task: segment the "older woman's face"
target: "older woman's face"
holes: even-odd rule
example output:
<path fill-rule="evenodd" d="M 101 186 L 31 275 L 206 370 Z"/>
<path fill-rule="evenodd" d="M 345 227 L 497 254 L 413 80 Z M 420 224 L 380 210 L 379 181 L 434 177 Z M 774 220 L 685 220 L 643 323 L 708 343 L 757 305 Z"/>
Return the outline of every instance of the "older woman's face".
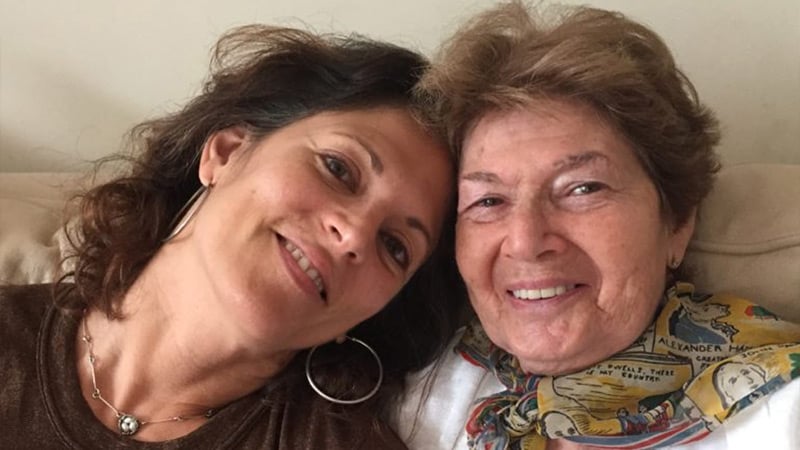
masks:
<path fill-rule="evenodd" d="M 502 348 L 518 357 L 526 371 L 542 374 L 567 373 L 593 364 L 631 345 L 651 321 L 664 287 L 667 263 L 672 256 L 681 258 L 692 229 L 691 223 L 675 231 L 662 220 L 657 190 L 638 162 L 629 144 L 586 106 L 554 101 L 534 109 L 490 113 L 481 119 L 465 140 L 458 184 L 457 260 L 473 305 L 489 337 Z"/>
<path fill-rule="evenodd" d="M 258 346 L 276 345 L 289 352 L 334 339 L 384 307 L 429 255 L 435 245 L 452 192 L 453 176 L 450 157 L 445 147 L 427 135 L 406 110 L 392 108 L 318 114 L 289 125 L 254 143 L 248 142 L 243 130 L 231 129 L 217 133 L 206 146 L 201 164 L 201 178 L 213 184 L 210 194 L 191 225 L 190 238 L 196 240 L 198 260 L 208 268 L 207 281 L 214 300 L 211 311 L 219 316 L 220 327 L 229 326 L 232 336 L 250 336 Z"/>

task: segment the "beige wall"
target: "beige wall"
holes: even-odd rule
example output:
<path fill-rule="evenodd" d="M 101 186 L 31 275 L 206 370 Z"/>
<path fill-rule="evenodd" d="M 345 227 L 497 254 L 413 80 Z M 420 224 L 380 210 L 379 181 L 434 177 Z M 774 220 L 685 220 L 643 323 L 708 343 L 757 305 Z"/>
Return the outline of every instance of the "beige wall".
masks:
<path fill-rule="evenodd" d="M 231 26 L 257 21 L 291 25 L 307 24 L 321 31 L 356 31 L 430 52 L 463 17 L 493 2 L 486 0 L 230 0 L 223 2 L 207 0 L 75 0 L 0 0 L 0 171 L 59 171 L 80 169 L 85 162 L 116 150 L 125 130 L 138 121 L 176 108 L 196 91 L 205 73 L 209 48 L 220 33 Z M 675 52 L 680 64 L 695 82 L 703 100 L 718 111 L 725 131 L 721 152 L 726 163 L 759 161 L 800 163 L 800 1 L 792 0 L 659 0 L 591 0 L 586 3 L 621 11 L 650 25 L 664 37 Z"/>

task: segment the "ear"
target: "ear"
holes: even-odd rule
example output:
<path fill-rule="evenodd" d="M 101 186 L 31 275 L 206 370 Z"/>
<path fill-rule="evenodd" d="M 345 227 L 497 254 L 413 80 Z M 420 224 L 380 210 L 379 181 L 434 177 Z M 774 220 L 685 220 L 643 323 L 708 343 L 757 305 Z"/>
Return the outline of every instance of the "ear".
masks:
<path fill-rule="evenodd" d="M 221 176 L 243 152 L 243 150 L 248 142 L 248 134 L 244 126 L 233 126 L 214 132 L 206 141 L 202 149 L 199 167 L 199 178 L 202 184 L 206 186 L 213 186 Z"/>
<path fill-rule="evenodd" d="M 697 208 L 693 209 L 684 223 L 678 226 L 671 231 L 669 249 L 669 253 L 667 256 L 667 267 L 672 261 L 676 261 L 679 263 L 683 261 L 688 244 L 694 232 L 696 219 Z"/>

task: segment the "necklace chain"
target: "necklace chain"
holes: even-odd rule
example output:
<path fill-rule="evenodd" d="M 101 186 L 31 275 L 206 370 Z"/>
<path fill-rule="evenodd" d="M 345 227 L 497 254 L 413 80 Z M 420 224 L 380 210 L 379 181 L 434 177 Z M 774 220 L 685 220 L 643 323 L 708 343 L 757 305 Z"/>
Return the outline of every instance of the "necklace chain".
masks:
<path fill-rule="evenodd" d="M 84 314 L 82 341 L 86 344 L 90 374 L 93 389 L 91 395 L 92 398 L 101 402 L 110 409 L 118 420 L 118 430 L 121 435 L 130 436 L 135 434 L 143 425 L 170 422 L 181 422 L 188 420 L 202 418 L 210 418 L 216 411 L 212 409 L 207 410 L 205 413 L 192 415 L 178 415 L 160 419 L 147 420 L 143 420 L 132 414 L 121 411 L 114 406 L 106 399 L 102 395 L 96 381 L 96 368 L 95 370 L 96 357 L 93 351 L 93 341 L 91 336 L 88 331 L 87 319 Z"/>

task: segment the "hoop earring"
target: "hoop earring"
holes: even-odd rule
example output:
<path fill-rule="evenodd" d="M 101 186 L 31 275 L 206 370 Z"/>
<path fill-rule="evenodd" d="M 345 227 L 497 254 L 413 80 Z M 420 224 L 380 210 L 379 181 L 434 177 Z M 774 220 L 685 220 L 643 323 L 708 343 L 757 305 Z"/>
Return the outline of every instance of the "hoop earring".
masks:
<path fill-rule="evenodd" d="M 176 216 L 171 225 L 173 228 L 169 235 L 162 239 L 162 243 L 166 243 L 173 239 L 181 232 L 196 213 L 202 203 L 204 202 L 210 191 L 210 187 L 202 185 L 189 199 L 179 211 Z"/>
<path fill-rule="evenodd" d="M 373 397 L 378 391 L 381 386 L 383 379 L 383 367 L 380 358 L 373 348 L 361 340 L 347 335 L 345 339 L 359 344 L 367 349 L 375 359 L 377 363 L 379 371 L 378 380 L 373 389 L 364 396 L 351 400 L 335 398 L 324 392 L 315 383 L 311 374 L 311 361 L 314 353 L 319 346 L 312 347 L 307 356 L 305 364 L 305 373 L 310 386 L 315 392 L 323 398 L 329 401 L 337 404 L 350 405 L 361 403 Z"/>

